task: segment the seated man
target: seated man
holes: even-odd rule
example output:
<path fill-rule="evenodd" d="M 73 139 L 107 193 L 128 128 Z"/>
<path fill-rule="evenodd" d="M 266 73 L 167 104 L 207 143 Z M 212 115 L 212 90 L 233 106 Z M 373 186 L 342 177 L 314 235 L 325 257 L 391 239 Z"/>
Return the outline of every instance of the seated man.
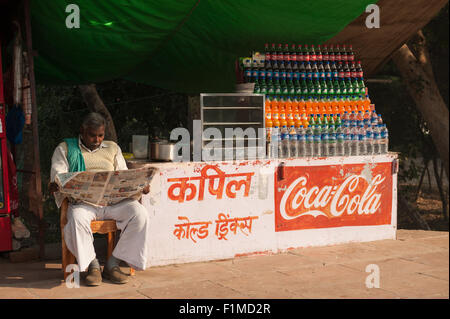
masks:
<path fill-rule="evenodd" d="M 149 215 L 145 207 L 135 200 L 128 199 L 108 207 L 95 206 L 84 202 L 70 202 L 68 207 L 67 216 L 68 221 L 63 231 L 67 247 L 76 258 L 81 271 L 89 270 L 85 279 L 88 286 L 99 286 L 103 277 L 115 283 L 122 284 L 128 282 L 127 275 L 120 270 L 119 265 L 121 259 L 137 270 L 144 270 L 148 263 Z M 66 139 L 56 147 L 52 159 L 51 174 L 49 188 L 51 195 L 58 190 L 58 186 L 55 182 L 55 176 L 60 173 L 83 171 L 127 170 L 126 164 L 120 148 L 117 144 L 111 141 L 104 141 L 104 137 L 106 121 L 99 113 L 90 113 L 83 120 L 78 138 Z M 102 274 L 100 270 L 100 266 L 94 249 L 92 232 L 90 226 L 92 220 L 102 220 L 111 219 L 116 221 L 117 227 L 121 232 L 121 236 L 111 256 L 107 261 Z M 145 186 L 143 193 L 149 193 L 149 186 Z"/>

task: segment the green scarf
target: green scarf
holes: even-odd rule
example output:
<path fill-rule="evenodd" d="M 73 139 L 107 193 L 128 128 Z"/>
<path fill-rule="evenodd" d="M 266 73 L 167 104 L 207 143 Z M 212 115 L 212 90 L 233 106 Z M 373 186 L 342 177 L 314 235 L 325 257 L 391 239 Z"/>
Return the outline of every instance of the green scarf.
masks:
<path fill-rule="evenodd" d="M 77 138 L 68 138 L 64 139 L 68 147 L 68 152 L 67 157 L 69 165 L 69 172 L 78 172 L 85 171 L 86 169 L 84 159 L 82 155 L 81 150 L 78 143 L 79 139 Z"/>

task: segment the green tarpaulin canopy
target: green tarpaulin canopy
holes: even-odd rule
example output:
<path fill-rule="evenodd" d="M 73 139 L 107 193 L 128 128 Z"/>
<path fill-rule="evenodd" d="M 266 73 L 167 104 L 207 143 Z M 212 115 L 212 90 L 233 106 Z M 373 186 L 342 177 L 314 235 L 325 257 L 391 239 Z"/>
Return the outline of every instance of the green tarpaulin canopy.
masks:
<path fill-rule="evenodd" d="M 253 49 L 263 49 L 264 43 L 320 44 L 331 38 L 362 13 L 373 0 L 279 0 L 230 1 L 210 0 L 111 0 L 103 1 L 81 0 L 40 0 L 31 2 L 33 46 L 38 52 L 35 64 L 36 80 L 41 83 L 77 84 L 99 82 L 120 78 L 146 83 L 154 86 L 187 93 L 212 92 L 230 92 L 234 90 L 235 78 L 234 68 L 236 57 L 248 56 Z M 80 15 L 80 28 L 66 28 L 66 19 L 72 11 L 66 12 L 66 7 L 72 3 L 78 4 Z"/>

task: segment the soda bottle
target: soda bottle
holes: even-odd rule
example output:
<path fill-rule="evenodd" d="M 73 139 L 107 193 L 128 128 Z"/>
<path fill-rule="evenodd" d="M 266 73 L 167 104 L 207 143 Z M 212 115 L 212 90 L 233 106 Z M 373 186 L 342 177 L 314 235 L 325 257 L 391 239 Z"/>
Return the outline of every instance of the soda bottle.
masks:
<path fill-rule="evenodd" d="M 265 57 L 265 61 L 264 65 L 266 69 L 270 68 L 272 67 L 271 58 L 272 55 L 270 50 L 268 42 L 267 44 L 266 42 L 264 47 Z"/>
<path fill-rule="evenodd" d="M 297 53 L 295 44 L 293 44 L 291 45 L 290 54 L 290 61 L 293 62 L 297 61 Z"/>
<path fill-rule="evenodd" d="M 357 75 L 356 65 L 354 61 L 352 62 L 350 62 L 350 75 L 352 79 L 356 79 L 358 74 Z"/>
<path fill-rule="evenodd" d="M 244 68 L 244 82 L 247 83 L 251 83 L 252 81 L 252 71 L 251 67 L 248 66 Z"/>
<path fill-rule="evenodd" d="M 361 61 L 357 61 L 356 68 L 356 72 L 357 76 L 355 77 L 359 78 L 363 78 L 363 72 L 361 64 Z"/>
<path fill-rule="evenodd" d="M 366 155 L 373 155 L 373 132 L 372 127 L 369 122 L 369 125 L 367 126 L 364 125 L 364 126 L 366 133 Z"/>
<path fill-rule="evenodd" d="M 314 126 L 310 125 L 306 128 L 305 133 L 306 137 L 304 155 L 306 157 L 310 157 L 314 156 L 313 146 L 314 144 L 314 134 L 313 127 Z"/>
<path fill-rule="evenodd" d="M 328 124 L 329 126 L 333 126 L 335 129 L 336 123 L 336 122 L 334 118 L 334 114 L 331 113 L 329 116 L 328 120 Z"/>
<path fill-rule="evenodd" d="M 379 144 L 381 136 L 380 135 L 380 126 L 379 124 L 375 124 L 377 125 L 373 126 L 373 154 L 375 155 L 380 154 L 380 151 Z"/>
<path fill-rule="evenodd" d="M 359 154 L 358 141 L 359 129 L 358 129 L 356 120 L 352 121 L 351 122 L 350 132 L 351 134 L 350 152 L 350 156 L 356 156 Z"/>
<path fill-rule="evenodd" d="M 334 125 L 330 125 L 328 128 L 328 156 L 336 156 L 336 145 L 337 143 L 335 126 Z"/>
<path fill-rule="evenodd" d="M 266 96 L 265 109 L 265 124 L 266 128 L 271 128 L 273 125 L 272 118 L 271 101 L 270 96 Z"/>
<path fill-rule="evenodd" d="M 304 61 L 304 56 L 302 48 L 302 45 L 298 45 L 297 48 L 297 61 L 304 62 L 305 60 Z"/>
<path fill-rule="evenodd" d="M 306 132 L 303 125 L 300 125 L 298 129 L 297 130 L 297 157 L 305 157 L 306 155 Z"/>
<path fill-rule="evenodd" d="M 315 50 L 314 45 L 311 45 L 310 51 L 309 56 L 310 54 L 310 61 L 315 62 L 317 57 Z"/>
<path fill-rule="evenodd" d="M 387 154 L 388 152 L 388 146 L 389 142 L 388 137 L 389 139 L 388 130 L 385 124 L 380 124 L 380 131 L 379 150 L 380 154 Z"/>
<path fill-rule="evenodd" d="M 274 127 L 278 127 L 279 129 L 281 122 L 280 124 L 279 116 L 279 112 L 277 98 L 275 95 L 273 102 L 272 100 L 272 117 L 271 115 L 273 125 Z"/>
<path fill-rule="evenodd" d="M 344 138 L 344 156 L 351 156 L 352 135 L 351 130 L 350 121 L 346 121 L 344 124 L 343 132 Z"/>
<path fill-rule="evenodd" d="M 367 146 L 366 139 L 366 131 L 364 128 L 363 122 L 362 121 L 358 121 L 358 155 L 367 155 L 367 151 L 366 146 Z"/>
<path fill-rule="evenodd" d="M 351 124 L 350 123 L 350 119 L 349 114 L 346 110 L 343 114 L 342 119 L 342 124 L 345 125 L 347 123 Z"/>
<path fill-rule="evenodd" d="M 280 157 L 279 150 L 281 144 L 280 131 L 278 126 L 274 126 L 271 133 L 269 152 L 269 158 L 278 158 Z"/>
<path fill-rule="evenodd" d="M 329 156 L 329 129 L 327 117 L 328 116 L 324 116 L 324 120 L 322 121 L 321 132 L 321 156 Z"/>
<path fill-rule="evenodd" d="M 348 62 L 345 62 L 343 65 L 344 74 L 344 78 L 345 80 L 349 80 L 351 77 L 351 70 L 349 65 Z"/>
<path fill-rule="evenodd" d="M 303 58 L 305 62 L 309 62 L 310 60 L 310 54 L 309 50 L 308 45 L 304 45 L 303 54 Z"/>
<path fill-rule="evenodd" d="M 334 51 L 335 61 L 338 62 L 342 61 L 341 56 L 341 54 L 339 45 L 336 45 L 336 47 Z"/>
<path fill-rule="evenodd" d="M 378 114 L 377 118 L 378 120 L 378 124 L 383 124 L 383 120 L 382 119 L 381 114 Z"/>
<path fill-rule="evenodd" d="M 333 45 L 330 45 L 330 48 L 328 54 L 328 60 L 333 63 L 335 60 L 334 48 Z"/>
<path fill-rule="evenodd" d="M 342 125 L 343 123 L 341 118 L 341 114 L 337 114 L 336 117 L 335 124 L 335 128 L 337 128 L 337 127 Z"/>
<path fill-rule="evenodd" d="M 323 57 L 321 45 L 318 45 L 316 53 L 316 61 L 323 61 Z"/>
<path fill-rule="evenodd" d="M 336 64 L 333 60 L 333 62 L 331 62 L 330 68 L 332 75 L 332 79 L 334 82 L 335 78 L 337 80 L 339 76 L 339 72 L 337 68 Z"/>
<path fill-rule="evenodd" d="M 293 125 L 290 127 L 289 134 L 289 155 L 288 157 L 294 158 L 298 157 L 298 147 L 297 132 L 294 126 Z"/>
<path fill-rule="evenodd" d="M 322 51 L 322 60 L 325 62 L 329 62 L 329 58 L 328 47 L 327 45 L 324 45 L 324 47 Z"/>
<path fill-rule="evenodd" d="M 288 62 L 290 62 L 290 54 L 289 45 L 287 44 L 285 44 L 283 52 L 283 59 L 285 63 Z"/>
<path fill-rule="evenodd" d="M 349 45 L 349 47 L 347 53 L 347 60 L 353 62 L 354 60 L 354 54 L 353 50 L 352 45 Z"/>
<path fill-rule="evenodd" d="M 356 118 L 357 121 L 362 123 L 364 119 L 362 112 L 363 111 L 358 111 Z"/>
<path fill-rule="evenodd" d="M 373 111 L 370 118 L 370 122 L 373 128 L 375 128 L 377 126 L 378 122 L 378 117 L 375 111 Z"/>
<path fill-rule="evenodd" d="M 322 118 L 320 113 L 316 113 L 315 124 L 316 125 L 322 126 L 323 123 Z"/>
<path fill-rule="evenodd" d="M 278 44 L 277 49 L 276 56 L 277 54 L 277 61 L 280 67 L 282 61 L 283 61 L 284 56 L 283 51 L 282 44 Z"/>
<path fill-rule="evenodd" d="M 344 45 L 346 44 L 342 45 L 341 52 L 341 60 L 345 62 L 346 60 L 347 62 L 347 58 L 346 45 Z"/>
<path fill-rule="evenodd" d="M 281 151 L 279 157 L 282 158 L 288 158 L 289 156 L 289 132 L 287 128 L 287 126 L 283 126 L 281 130 L 281 135 L 280 133 L 281 139 Z"/>
<path fill-rule="evenodd" d="M 314 135 L 313 152 L 313 156 L 318 157 L 322 156 L 321 155 L 321 126 L 319 125 L 314 125 L 314 130 L 313 128 Z"/>
<path fill-rule="evenodd" d="M 369 112 L 370 111 L 365 111 L 364 114 L 364 118 L 363 123 L 364 121 L 364 127 L 367 129 L 368 126 L 371 126 L 371 116 Z"/>
<path fill-rule="evenodd" d="M 335 130 L 336 140 L 335 155 L 338 156 L 344 156 L 345 154 L 345 149 L 344 145 L 345 141 L 344 132 L 342 125 L 338 125 Z"/>
<path fill-rule="evenodd" d="M 251 73 L 252 72 L 251 78 L 251 82 L 254 83 L 258 83 L 258 76 L 259 71 L 257 67 L 252 67 Z"/>

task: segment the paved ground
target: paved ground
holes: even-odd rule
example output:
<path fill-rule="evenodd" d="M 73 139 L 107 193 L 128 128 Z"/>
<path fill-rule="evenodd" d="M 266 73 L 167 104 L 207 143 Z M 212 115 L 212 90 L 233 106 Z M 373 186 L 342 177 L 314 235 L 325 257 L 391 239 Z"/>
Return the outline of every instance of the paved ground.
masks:
<path fill-rule="evenodd" d="M 428 298 L 449 299 L 449 232 L 399 230 L 397 240 L 386 240 L 363 243 L 353 243 L 333 246 L 293 249 L 286 253 L 245 257 L 226 260 L 155 267 L 142 272 L 137 272 L 126 285 L 116 285 L 106 281 L 98 287 L 67 288 L 62 279 L 61 264 L 58 259 L 23 263 L 11 263 L 7 258 L 0 259 L 0 298 L 112 298 L 116 299 L 139 298 L 176 299 L 217 298 L 223 299 L 246 298 L 282 299 L 343 298 L 371 299 L 376 298 L 390 299 L 407 298 Z M 366 280 L 369 275 L 375 276 L 376 271 L 366 272 L 366 267 L 372 264 L 377 265 L 380 275 L 379 288 L 366 288 Z M 124 267 L 123 271 L 128 272 L 128 268 Z M 368 280 L 373 284 L 377 282 Z"/>

